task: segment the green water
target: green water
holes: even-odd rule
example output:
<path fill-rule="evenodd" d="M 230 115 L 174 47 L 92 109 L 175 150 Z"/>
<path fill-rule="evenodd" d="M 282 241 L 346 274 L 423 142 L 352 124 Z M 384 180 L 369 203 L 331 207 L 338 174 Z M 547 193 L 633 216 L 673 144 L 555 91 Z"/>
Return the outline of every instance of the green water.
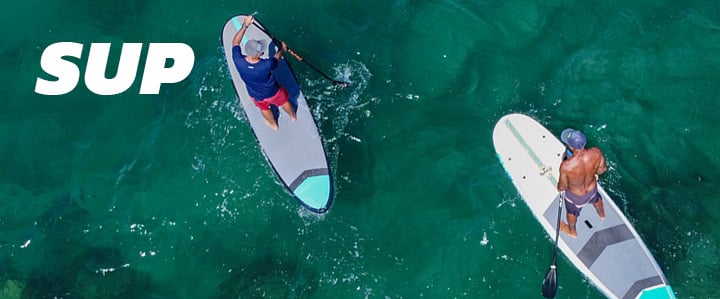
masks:
<path fill-rule="evenodd" d="M 540 298 L 540 286 L 552 254 L 552 243 L 518 195 L 496 158 L 490 132 L 500 116 L 514 111 L 529 114 L 557 133 L 567 126 L 585 130 L 592 144 L 604 150 L 611 168 L 601 181 L 640 233 L 680 298 L 720 298 L 720 205 L 716 199 L 720 190 L 720 120 L 720 4 L 716 1 L 562 1 L 327 1 L 29 1 L 3 5 L 0 15 L 0 92 L 0 298 Z M 319 124 L 335 177 L 336 198 L 330 212 L 320 217 L 303 210 L 274 177 L 236 103 L 219 39 L 223 23 L 233 15 L 253 12 L 278 37 L 322 70 L 353 83 L 349 89 L 333 90 L 316 72 L 292 60 Z M 91 42 L 112 42 L 115 48 L 122 42 L 182 42 L 195 49 L 195 65 L 190 76 L 180 83 L 164 86 L 159 96 L 138 95 L 139 78 L 129 91 L 115 96 L 94 96 L 82 84 L 69 95 L 51 97 L 34 94 L 35 78 L 45 76 L 38 63 L 45 47 L 60 40 L 85 43 L 85 56 Z M 559 298 L 604 298 L 565 258 L 559 259 Z"/>

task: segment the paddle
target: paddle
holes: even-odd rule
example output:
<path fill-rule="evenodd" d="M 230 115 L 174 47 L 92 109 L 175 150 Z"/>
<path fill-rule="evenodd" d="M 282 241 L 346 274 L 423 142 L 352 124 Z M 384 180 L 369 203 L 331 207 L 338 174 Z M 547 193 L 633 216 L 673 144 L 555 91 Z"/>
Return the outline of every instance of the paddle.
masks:
<path fill-rule="evenodd" d="M 563 192 L 560 192 L 557 223 L 556 228 L 556 233 L 554 245 L 554 251 L 553 256 L 552 263 L 550 267 L 542 284 L 542 295 L 546 298 L 554 298 L 556 295 L 558 286 L 557 285 L 557 271 L 556 262 L 559 234 L 563 198 L 564 196 Z"/>
<path fill-rule="evenodd" d="M 304 63 L 315 71 L 321 75 L 326 79 L 333 83 L 333 84 L 342 88 L 346 87 L 350 85 L 350 83 L 340 81 L 333 79 L 324 73 L 316 67 L 303 58 L 288 47 L 287 51 L 298 60 Z M 261 26 L 259 26 L 253 19 L 253 25 L 254 25 L 270 37 L 277 46 L 281 45 L 281 42 Z"/>

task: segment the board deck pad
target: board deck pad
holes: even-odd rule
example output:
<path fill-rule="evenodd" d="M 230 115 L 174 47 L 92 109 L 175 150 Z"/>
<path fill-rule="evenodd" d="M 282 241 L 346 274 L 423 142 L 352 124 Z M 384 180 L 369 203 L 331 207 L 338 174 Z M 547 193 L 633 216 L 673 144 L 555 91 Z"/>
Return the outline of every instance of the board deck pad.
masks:
<path fill-rule="evenodd" d="M 265 157 L 278 177 L 296 199 L 311 211 L 318 213 L 325 213 L 331 205 L 333 194 L 332 176 L 322 140 L 306 99 L 290 66 L 285 58 L 280 60 L 277 68 L 273 73 L 278 83 L 288 90 L 290 100 L 296 108 L 297 121 L 292 122 L 284 111 L 273 106 L 279 128 L 278 132 L 266 125 L 259 109 L 253 103 L 232 59 L 232 40 L 243 24 L 245 15 L 231 17 L 224 25 L 221 37 L 226 60 L 237 98 Z M 247 29 L 243 38 L 241 47 L 250 39 L 264 40 L 267 46 L 263 58 L 271 57 L 277 52 L 277 46 L 272 42 L 272 38 L 255 26 L 262 26 L 256 18 L 255 24 Z"/>
<path fill-rule="evenodd" d="M 640 237 L 627 219 L 611 198 L 598 182 L 598 190 L 603 200 L 606 218 L 602 221 L 591 204 L 584 206 L 577 221 L 577 239 L 563 233 L 559 234 L 558 246 L 561 251 L 602 293 L 610 298 L 638 298 L 645 299 L 676 298 L 661 269 Z M 529 116 L 521 114 L 511 114 L 501 117 L 493 130 L 493 140 L 496 152 L 506 172 L 535 217 L 554 241 L 560 197 L 556 187 L 559 176 L 559 169 L 566 147 L 547 129 Z M 566 221 L 564 203 L 561 218 Z"/>

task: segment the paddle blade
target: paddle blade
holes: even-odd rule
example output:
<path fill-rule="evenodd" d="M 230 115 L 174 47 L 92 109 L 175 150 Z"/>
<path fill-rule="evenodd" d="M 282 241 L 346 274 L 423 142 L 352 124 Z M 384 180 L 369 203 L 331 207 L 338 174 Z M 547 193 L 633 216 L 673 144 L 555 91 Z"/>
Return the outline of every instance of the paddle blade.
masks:
<path fill-rule="evenodd" d="M 339 87 L 341 88 L 345 88 L 349 86 L 350 84 L 350 83 L 334 80 L 333 81 L 334 85 Z"/>
<path fill-rule="evenodd" d="M 557 270 L 555 265 L 551 265 L 551 266 L 547 273 L 542 285 L 542 295 L 546 298 L 555 298 L 557 291 Z"/>

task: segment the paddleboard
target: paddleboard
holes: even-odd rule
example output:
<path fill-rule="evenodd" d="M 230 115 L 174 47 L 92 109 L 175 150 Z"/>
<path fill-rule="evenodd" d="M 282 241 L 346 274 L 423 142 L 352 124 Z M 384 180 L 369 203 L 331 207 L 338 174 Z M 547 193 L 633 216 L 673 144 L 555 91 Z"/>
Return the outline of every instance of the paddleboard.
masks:
<path fill-rule="evenodd" d="M 626 217 L 602 187 L 598 183 L 598 190 L 604 202 L 606 219 L 601 220 L 592 205 L 588 205 L 582 210 L 577 222 L 577 239 L 560 232 L 558 247 L 576 268 L 582 272 L 607 298 L 636 298 L 647 299 L 676 298 L 664 274 L 645 244 Z M 497 123 L 493 132 L 493 142 L 498 157 L 522 198 L 553 241 L 555 237 L 560 197 L 556 187 L 559 176 L 559 167 L 566 150 L 565 145 L 541 124 L 530 117 L 522 114 L 510 114 L 502 117 Z M 562 219 L 566 222 L 566 212 L 563 204 Z"/>
<path fill-rule="evenodd" d="M 320 213 L 326 212 L 331 204 L 333 196 L 333 180 L 323 143 L 316 124 L 306 100 L 292 69 L 285 58 L 280 59 L 277 69 L 273 73 L 277 81 L 288 90 L 291 101 L 296 109 L 297 120 L 292 122 L 287 114 L 276 107 L 272 106 L 280 129 L 276 131 L 266 125 L 259 109 L 248 94 L 245 83 L 241 78 L 232 59 L 232 40 L 243 24 L 245 15 L 231 17 L 224 25 L 221 37 L 227 63 L 236 95 L 264 156 L 277 176 L 290 193 L 303 205 L 313 212 Z M 274 55 L 278 49 L 271 37 L 256 27 L 263 25 L 255 18 L 255 25 L 249 26 L 242 40 L 241 50 L 249 39 L 265 40 L 267 46 L 262 58 L 268 58 Z"/>

